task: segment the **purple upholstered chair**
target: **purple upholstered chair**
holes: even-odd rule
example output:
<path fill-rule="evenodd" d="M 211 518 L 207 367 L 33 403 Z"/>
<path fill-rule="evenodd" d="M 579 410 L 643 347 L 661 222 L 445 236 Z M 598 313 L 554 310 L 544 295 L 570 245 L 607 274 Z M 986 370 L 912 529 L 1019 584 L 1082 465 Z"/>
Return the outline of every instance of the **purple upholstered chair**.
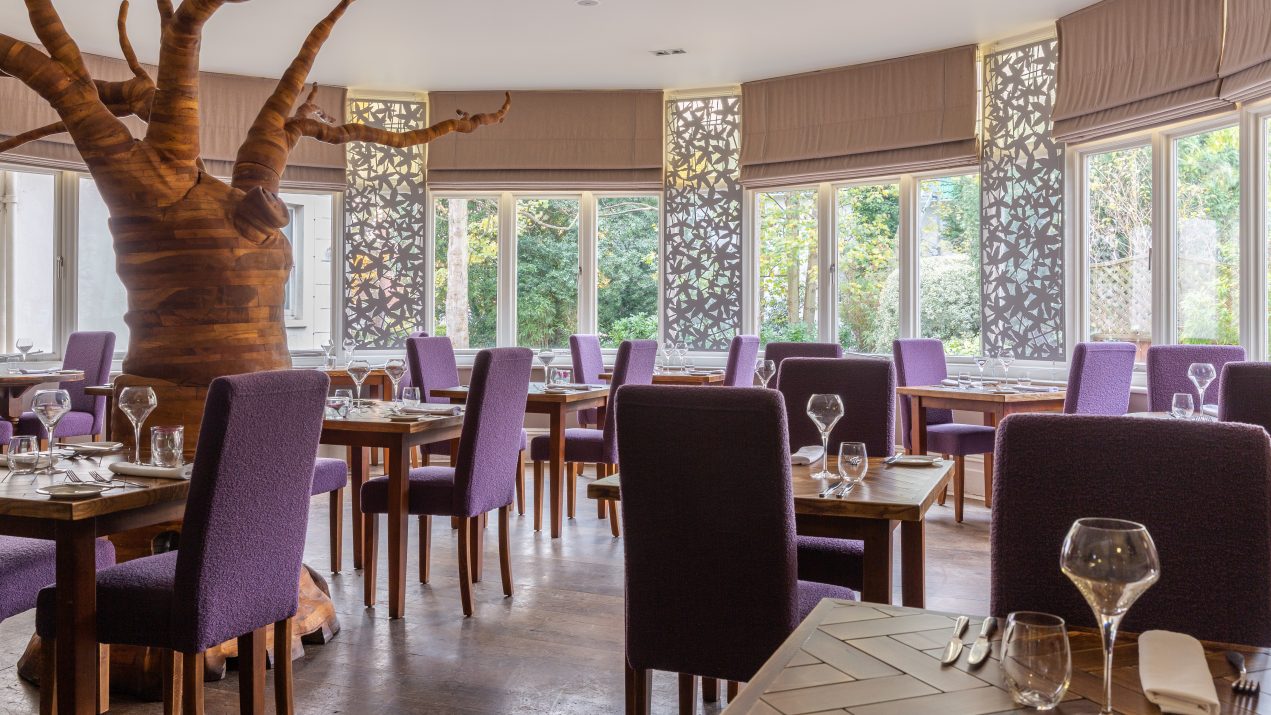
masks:
<path fill-rule="evenodd" d="M 1063 413 L 1114 416 L 1123 415 L 1128 411 L 1136 348 L 1132 343 L 1120 342 L 1085 342 L 1077 344 L 1072 356 Z"/>
<path fill-rule="evenodd" d="M 74 332 L 68 339 L 63 365 L 65 369 L 82 370 L 85 374 L 85 381 L 63 382 L 58 386 L 69 393 L 71 400 L 71 409 L 57 425 L 55 437 L 100 436 L 104 430 L 106 400 L 104 396 L 85 395 L 84 387 L 106 384 L 110 381 L 110 370 L 115 340 L 114 332 L 98 332 Z M 15 433 L 21 435 L 34 435 L 42 439 L 48 439 L 45 429 L 33 412 L 25 412 L 20 416 Z"/>
<path fill-rule="evenodd" d="M 794 513 L 785 414 L 780 394 L 763 388 L 707 389 L 688 387 L 630 385 L 620 389 L 616 406 L 622 485 L 621 511 L 624 522 L 627 713 L 648 714 L 651 670 L 680 673 L 681 702 L 692 702 L 696 676 L 747 682 L 821 598 L 855 599 L 857 595 L 847 588 L 798 580 Z"/>
<path fill-rule="evenodd" d="M 944 409 L 927 409 L 927 444 L 929 450 L 952 457 L 954 462 L 954 504 L 955 520 L 960 523 L 963 519 L 965 470 L 966 455 L 984 454 L 984 500 L 986 508 L 992 505 L 993 466 L 992 461 L 995 432 L 992 426 L 960 424 L 953 421 L 952 411 Z M 943 345 L 938 339 L 906 339 L 893 341 L 893 356 L 900 386 L 926 386 L 938 384 L 948 376 Z M 899 398 L 903 444 L 907 452 L 913 453 L 914 447 L 910 398 Z M 944 504 L 945 497 L 942 493 L 939 503 Z"/>
<path fill-rule="evenodd" d="M 331 572 L 338 573 L 341 569 L 343 520 L 343 489 L 348 483 L 348 465 L 345 460 L 330 458 L 319 458 L 315 461 L 311 495 L 329 494 L 329 517 L 331 560 Z"/>
<path fill-rule="evenodd" d="M 616 356 L 603 428 L 599 429 L 566 429 L 564 439 L 567 468 L 566 487 L 567 516 L 575 517 L 576 487 L 577 474 L 582 463 L 595 463 L 598 477 L 607 476 L 611 466 L 618 462 L 614 409 L 619 389 L 626 384 L 647 385 L 651 383 L 655 365 L 658 346 L 654 340 L 630 340 L 621 342 Z M 542 500 L 544 479 L 543 463 L 549 460 L 550 442 L 548 436 L 537 436 L 530 443 L 530 457 L 534 464 L 535 496 L 533 509 L 536 532 L 541 529 Z M 615 536 L 619 535 L 620 525 L 616 518 L 611 521 L 611 531 Z M 613 504 L 608 504 L 597 513 L 603 519 L 606 511 L 613 511 Z"/>
<path fill-rule="evenodd" d="M 1188 376 L 1188 367 L 1194 363 L 1208 363 L 1213 365 L 1218 376 L 1207 388 L 1202 405 L 1196 406 L 1198 412 L 1206 405 L 1210 405 L 1215 415 L 1222 384 L 1223 367 L 1226 363 L 1244 361 L 1246 356 L 1244 348 L 1240 346 L 1202 345 L 1155 345 L 1148 348 L 1146 361 L 1147 388 L 1151 412 L 1168 412 L 1171 408 L 1173 394 L 1181 392 L 1196 396 L 1195 385 Z"/>
<path fill-rule="evenodd" d="M 9 443 L 13 435 L 13 424 L 6 419 L 0 419 L 0 452 L 7 451 Z"/>
<path fill-rule="evenodd" d="M 209 388 L 194 463 L 179 550 L 129 561 L 100 571 L 97 581 L 98 638 L 101 642 L 159 648 L 182 653 L 184 711 L 202 710 L 204 650 L 237 637 L 240 657 L 240 701 L 249 704 L 263 697 L 265 632 L 272 623 L 276 643 L 291 643 L 291 618 L 296 612 L 314 466 L 329 380 L 322 371 L 285 370 L 216 378 Z M 44 657 L 53 657 L 56 593 L 48 587 L 39 594 L 36 630 L 47 643 Z M 278 683 L 290 682 L 290 659 L 285 656 L 276 659 Z M 276 687 L 279 712 L 290 712 L 289 687 Z"/>
<path fill-rule="evenodd" d="M 55 543 L 51 540 L 4 536 L 0 536 L 0 621 L 36 607 L 38 592 L 56 580 L 55 555 Z M 115 563 L 115 549 L 107 539 L 98 539 L 95 543 L 95 561 L 98 571 Z"/>
<path fill-rule="evenodd" d="M 732 340 L 728 353 L 723 385 L 731 387 L 743 386 L 749 387 L 754 385 L 755 373 L 755 366 L 759 348 L 759 337 L 751 335 L 738 335 Z"/>
<path fill-rule="evenodd" d="M 460 518 L 458 546 L 462 606 L 465 617 L 473 614 L 471 583 L 480 579 L 474 556 L 481 551 L 482 515 L 498 509 L 500 558 L 504 595 L 512 596 L 508 534 L 508 510 L 514 499 L 514 463 L 520 461 L 520 447 L 533 354 L 526 348 L 498 348 L 479 351 L 474 361 L 464 423 L 460 437 L 456 467 L 426 466 L 409 472 L 408 513 L 421 516 L 421 581 L 427 583 L 431 516 L 448 516 Z M 387 513 L 389 484 L 387 476 L 370 480 L 362 486 L 361 507 L 374 535 L 378 527 L 378 513 Z M 370 538 L 364 565 L 373 583 L 378 538 Z"/>
<path fill-rule="evenodd" d="M 596 384 L 600 382 L 599 374 L 603 371 L 603 359 L 600 342 L 598 336 L 589 334 L 572 334 L 569 339 L 574 382 L 585 384 Z M 578 410 L 577 417 L 580 426 L 599 428 L 597 409 Z"/>
<path fill-rule="evenodd" d="M 764 358 L 773 361 L 775 370 L 779 373 L 780 367 L 784 359 L 792 357 L 839 358 L 843 357 L 843 350 L 840 345 L 833 343 L 774 342 L 770 342 L 764 348 Z"/>
<path fill-rule="evenodd" d="M 1002 420 L 997 448 L 999 470 L 991 532 L 991 614 L 999 617 L 1016 610 L 1042 610 L 1064 617 L 1070 625 L 1095 627 L 1090 607 L 1056 565 L 1064 537 L 1074 520 L 1085 517 L 1120 518 L 1144 524 L 1153 537 L 1161 560 L 1161 577 L 1130 610 L 1122 627 L 1130 631 L 1165 629 L 1187 633 L 1201 639 L 1271 647 L 1271 492 L 1271 442 L 1263 430 L 1250 425 L 1100 416 L 1016 415 Z"/>
<path fill-rule="evenodd" d="M 408 364 L 407 372 L 403 376 L 399 383 L 399 388 L 411 387 L 415 386 L 413 380 L 411 371 Z M 409 334 L 408 339 L 413 338 L 425 338 L 430 336 L 426 331 L 416 331 Z"/>
<path fill-rule="evenodd" d="M 1223 387 L 1219 400 L 1219 419 L 1224 422 L 1235 422 L 1259 425 L 1271 433 L 1271 367 L 1271 363 L 1263 362 L 1236 362 L 1227 364 L 1223 367 L 1221 378 Z"/>

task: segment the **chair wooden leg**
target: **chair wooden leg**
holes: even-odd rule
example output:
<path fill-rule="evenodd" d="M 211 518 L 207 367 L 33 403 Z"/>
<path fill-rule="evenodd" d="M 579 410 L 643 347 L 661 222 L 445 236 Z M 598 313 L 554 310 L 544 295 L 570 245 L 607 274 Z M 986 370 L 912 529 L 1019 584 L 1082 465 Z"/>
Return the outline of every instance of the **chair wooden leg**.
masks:
<path fill-rule="evenodd" d="M 54 638 L 41 639 L 40 705 L 40 715 L 52 715 L 57 712 L 56 693 L 56 642 Z"/>
<path fill-rule="evenodd" d="M 609 501 L 608 506 L 610 526 L 612 536 L 616 538 L 621 536 L 621 526 L 618 505 L 616 501 Z"/>
<path fill-rule="evenodd" d="M 499 552 L 502 583 L 505 596 L 510 598 L 513 594 L 513 587 L 510 560 L 509 507 L 501 507 L 498 514 L 499 528 Z"/>
<path fill-rule="evenodd" d="M 329 509 L 331 564 L 331 573 L 339 573 L 342 565 L 343 508 L 343 487 L 329 493 Z"/>
<path fill-rule="evenodd" d="M 993 470 L 994 454 L 990 452 L 983 455 L 984 485 L 984 496 L 983 500 L 985 508 L 992 509 L 993 483 Z"/>
<path fill-rule="evenodd" d="M 567 518 L 574 519 L 576 515 L 577 476 L 582 467 L 581 463 L 566 462 L 566 484 L 567 492 L 566 496 L 567 504 Z"/>
<path fill-rule="evenodd" d="M 702 677 L 702 683 L 703 701 L 709 703 L 713 703 L 718 701 L 718 680 L 712 678 Z"/>
<path fill-rule="evenodd" d="M 697 676 L 682 673 L 678 675 L 679 699 L 678 698 L 680 715 L 694 715 L 696 710 Z"/>
<path fill-rule="evenodd" d="M 98 669 L 98 706 L 97 713 L 107 713 L 110 708 L 110 644 L 99 644 Z"/>
<path fill-rule="evenodd" d="M 420 583 L 428 584 L 430 576 L 430 552 L 431 530 L 431 517 L 427 515 L 421 515 L 419 518 L 419 530 L 420 534 L 419 543 L 419 575 Z"/>
<path fill-rule="evenodd" d="M 181 654 L 168 650 L 161 650 L 159 656 L 161 660 L 161 674 L 163 694 L 164 715 L 178 715 L 181 711 L 181 705 L 183 693 L 183 667 Z"/>
<path fill-rule="evenodd" d="M 965 465 L 965 457 L 960 455 L 954 458 L 953 492 L 954 502 L 955 521 L 958 523 L 963 523 L 964 491 Z"/>
<path fill-rule="evenodd" d="M 264 715 L 264 689 L 266 650 L 266 628 L 261 628 L 238 637 L 238 655 L 240 712 L 244 715 Z"/>
<path fill-rule="evenodd" d="M 467 524 L 470 531 L 469 547 L 471 551 L 469 565 L 472 583 L 479 583 L 482 577 L 483 567 L 483 550 L 484 542 L 483 535 L 483 515 L 468 519 Z"/>
<path fill-rule="evenodd" d="M 534 531 L 541 531 L 542 523 L 542 507 L 544 487 L 544 477 L 543 462 L 539 461 L 533 462 L 534 480 L 534 490 L 533 511 Z"/>
<path fill-rule="evenodd" d="M 650 670 L 636 669 L 632 668 L 626 661 L 624 657 L 626 715 L 650 715 L 652 674 Z"/>
<path fill-rule="evenodd" d="M 727 681 L 727 698 L 729 703 L 733 702 L 736 698 L 738 694 L 740 684 L 736 681 L 731 681 Z"/>
<path fill-rule="evenodd" d="M 608 504 L 607 500 L 597 500 L 597 518 L 601 520 L 607 518 Z M 608 465 L 601 464 L 597 464 L 597 480 L 608 476 Z"/>
<path fill-rule="evenodd" d="M 938 503 L 940 506 L 944 506 L 946 502 L 949 489 L 947 485 L 944 489 L 942 489 L 938 497 Z M 946 454 L 942 454 L 941 456 L 943 460 L 948 460 L 951 458 Z"/>
<path fill-rule="evenodd" d="M 372 513 L 363 514 L 363 551 L 364 605 L 370 607 L 375 605 L 376 595 L 376 569 L 378 558 L 378 514 Z"/>
<path fill-rule="evenodd" d="M 473 614 L 472 585 L 470 571 L 470 565 L 471 551 L 470 547 L 471 531 L 468 523 L 470 519 L 462 519 L 458 532 L 458 560 L 462 607 L 465 617 L 469 617 Z"/>
<path fill-rule="evenodd" d="M 293 639 L 293 627 L 292 619 L 288 618 L 274 623 L 275 664 L 274 676 L 275 708 L 277 715 L 292 715 L 294 711 L 293 676 L 293 664 L 291 658 L 291 643 Z"/>
<path fill-rule="evenodd" d="M 517 511 L 518 515 L 524 515 L 525 511 L 525 477 L 524 450 L 519 453 L 517 464 L 516 481 L 516 493 Z"/>
<path fill-rule="evenodd" d="M 204 665 L 205 657 L 203 653 L 195 654 L 180 654 L 181 660 L 181 693 L 182 715 L 204 715 L 205 711 L 204 692 Z M 263 713 L 263 706 L 260 710 L 250 711 L 245 708 L 241 712 L 254 712 Z M 241 649 L 240 651 L 240 671 L 242 668 Z M 263 637 L 261 640 L 263 648 Z"/>

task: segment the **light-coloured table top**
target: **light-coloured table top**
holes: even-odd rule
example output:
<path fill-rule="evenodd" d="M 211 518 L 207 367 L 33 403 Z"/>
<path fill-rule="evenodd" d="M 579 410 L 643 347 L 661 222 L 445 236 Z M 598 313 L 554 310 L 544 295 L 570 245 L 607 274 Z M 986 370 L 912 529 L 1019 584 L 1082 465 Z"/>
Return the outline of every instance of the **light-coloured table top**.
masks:
<path fill-rule="evenodd" d="M 700 373 L 680 371 L 666 371 L 655 373 L 652 377 L 651 384 L 660 385 L 705 385 L 718 384 L 724 382 L 724 372 L 720 370 L 706 373 Z M 607 382 L 612 380 L 612 372 L 603 372 L 598 375 L 600 380 Z"/>
<path fill-rule="evenodd" d="M 323 430 L 351 432 L 364 432 L 414 434 L 462 426 L 464 418 L 462 413 L 456 416 L 443 416 L 439 417 L 429 416 L 411 421 L 389 420 L 385 413 L 390 403 L 363 400 L 371 405 L 369 412 L 350 413 L 350 417 L 343 419 L 324 419 Z"/>
<path fill-rule="evenodd" d="M 165 502 L 183 501 L 188 493 L 189 481 L 184 479 L 159 479 L 118 475 L 118 478 L 144 486 L 114 489 L 96 497 L 80 500 L 57 499 L 37 492 L 39 488 L 64 481 L 62 475 L 14 475 L 0 482 L 0 515 L 59 521 L 70 521 L 101 516 Z M 94 470 L 110 477 L 107 465 L 113 461 L 128 460 L 129 454 L 126 450 L 117 454 L 103 457 L 99 463 L 96 459 L 60 460 L 57 467 L 75 472 L 86 482 L 92 482 L 89 472 Z"/>
<path fill-rule="evenodd" d="M 81 371 L 69 371 L 27 375 L 21 374 L 0 374 L 0 388 L 27 387 L 47 383 L 72 382 L 79 382 L 85 380 L 85 373 Z"/>
<path fill-rule="evenodd" d="M 1063 390 L 1044 392 L 1001 392 L 975 387 L 969 389 L 940 385 L 918 386 L 897 387 L 896 391 L 898 395 L 932 398 L 959 399 L 957 400 L 997 403 L 1054 402 L 1063 402 L 1067 393 Z"/>
<path fill-rule="evenodd" d="M 570 403 L 607 398 L 610 390 L 609 386 L 593 386 L 587 390 L 573 390 L 561 393 L 546 393 L 542 383 L 530 383 L 529 390 L 527 394 L 527 401 L 533 403 Z M 468 392 L 468 386 L 458 386 L 454 387 L 434 389 L 430 391 L 431 396 L 441 397 L 453 400 L 462 400 L 467 398 Z"/>

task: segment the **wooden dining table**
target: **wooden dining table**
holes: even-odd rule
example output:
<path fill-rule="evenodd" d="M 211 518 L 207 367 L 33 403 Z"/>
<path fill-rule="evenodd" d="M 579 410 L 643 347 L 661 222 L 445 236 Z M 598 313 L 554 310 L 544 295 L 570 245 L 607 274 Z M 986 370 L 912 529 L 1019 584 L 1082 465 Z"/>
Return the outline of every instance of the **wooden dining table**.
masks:
<path fill-rule="evenodd" d="M 84 371 L 53 372 L 37 374 L 0 374 L 0 417 L 16 423 L 24 409 L 24 396 L 30 391 L 43 385 L 55 385 L 62 382 L 80 382 L 86 380 Z"/>
<path fill-rule="evenodd" d="M 921 608 L 925 603 L 925 515 L 949 483 L 952 473 L 952 461 L 944 460 L 933 466 L 911 466 L 889 465 L 881 458 L 872 459 L 863 482 L 844 498 L 823 498 L 818 495 L 827 483 L 810 477 L 820 464 L 792 466 L 792 482 L 797 533 L 805 535 L 861 540 L 864 545 L 862 599 L 888 603 L 892 600 L 892 561 L 894 533 L 899 527 L 902 604 Z M 591 498 L 612 501 L 621 499 L 620 473 L 589 483 L 586 494 Z"/>
<path fill-rule="evenodd" d="M 983 425 L 995 427 L 1009 414 L 1032 412 L 1057 412 L 1063 410 L 1066 394 L 1065 390 L 1047 391 L 1025 391 L 1007 392 L 978 386 L 967 389 L 944 385 L 896 387 L 897 396 L 910 398 L 910 408 L 912 452 L 921 455 L 927 453 L 927 409 L 945 409 L 983 413 Z M 984 487 L 984 506 L 990 509 L 992 504 L 993 453 L 983 455 Z"/>
<path fill-rule="evenodd" d="M 975 615 L 963 636 L 964 650 L 955 664 L 943 668 L 938 660 L 950 636 L 957 614 L 824 598 L 729 703 L 724 715 L 802 715 L 806 714 L 901 715 L 928 713 L 946 715 L 980 715 L 990 713 L 1037 712 L 1014 703 L 1000 672 L 1002 624 L 993 632 L 991 658 L 976 669 L 968 664 L 969 651 L 984 617 Z M 1066 697 L 1055 713 L 1097 713 L 1103 697 L 1103 650 L 1097 631 L 1069 628 L 1073 676 Z M 1223 714 L 1268 713 L 1267 703 L 1234 694 L 1230 686 L 1238 674 L 1223 654 L 1230 649 L 1244 653 L 1251 677 L 1263 681 L 1271 667 L 1271 649 L 1202 642 Z M 1158 715 L 1161 711 L 1144 696 L 1138 671 L 1136 635 L 1121 632 L 1114 651 L 1113 711 L 1126 715 Z"/>
<path fill-rule="evenodd" d="M 73 501 L 57 499 L 38 493 L 36 489 L 61 481 L 62 477 L 17 475 L 0 482 L 0 534 L 49 540 L 56 544 L 56 624 L 57 711 L 64 714 L 89 715 L 97 712 L 98 689 L 109 685 L 99 682 L 96 601 L 95 538 L 183 518 L 189 483 L 182 479 L 154 479 L 128 476 L 126 480 L 144 486 L 116 489 L 89 499 Z M 87 471 L 101 468 L 87 461 L 62 461 L 58 467 L 69 468 L 90 482 Z M 105 457 L 103 464 L 120 457 Z"/>
<path fill-rule="evenodd" d="M 604 422 L 604 411 L 609 395 L 609 387 L 593 387 L 589 389 L 560 392 L 545 392 L 543 383 L 531 383 L 527 397 L 526 412 L 530 414 L 545 414 L 549 416 L 549 459 L 550 525 L 551 538 L 560 538 L 563 525 L 563 504 L 565 453 L 565 432 L 568 414 L 592 407 L 598 410 L 600 423 Z M 453 403 L 462 404 L 467 400 L 468 388 L 463 386 L 431 390 L 431 395 L 448 399 Z M 542 529 L 536 517 L 535 531 Z M 536 516 L 542 513 L 536 504 L 535 509 Z M 535 490 L 541 489 L 536 482 Z"/>
<path fill-rule="evenodd" d="M 652 384 L 659 385 L 679 385 L 683 386 L 702 385 L 718 385 L 724 382 L 725 372 L 721 371 L 664 371 L 655 373 L 652 377 Z M 610 382 L 612 378 L 612 372 L 601 372 L 598 377 L 601 381 Z"/>

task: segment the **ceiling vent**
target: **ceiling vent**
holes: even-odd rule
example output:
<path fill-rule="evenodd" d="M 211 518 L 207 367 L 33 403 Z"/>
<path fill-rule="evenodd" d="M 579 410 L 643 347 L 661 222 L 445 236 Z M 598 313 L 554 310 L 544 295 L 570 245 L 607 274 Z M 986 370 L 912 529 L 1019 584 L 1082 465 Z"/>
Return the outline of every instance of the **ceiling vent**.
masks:
<path fill-rule="evenodd" d="M 687 50 L 680 48 L 674 48 L 670 49 L 664 49 L 651 51 L 652 55 L 661 57 L 687 54 Z"/>

